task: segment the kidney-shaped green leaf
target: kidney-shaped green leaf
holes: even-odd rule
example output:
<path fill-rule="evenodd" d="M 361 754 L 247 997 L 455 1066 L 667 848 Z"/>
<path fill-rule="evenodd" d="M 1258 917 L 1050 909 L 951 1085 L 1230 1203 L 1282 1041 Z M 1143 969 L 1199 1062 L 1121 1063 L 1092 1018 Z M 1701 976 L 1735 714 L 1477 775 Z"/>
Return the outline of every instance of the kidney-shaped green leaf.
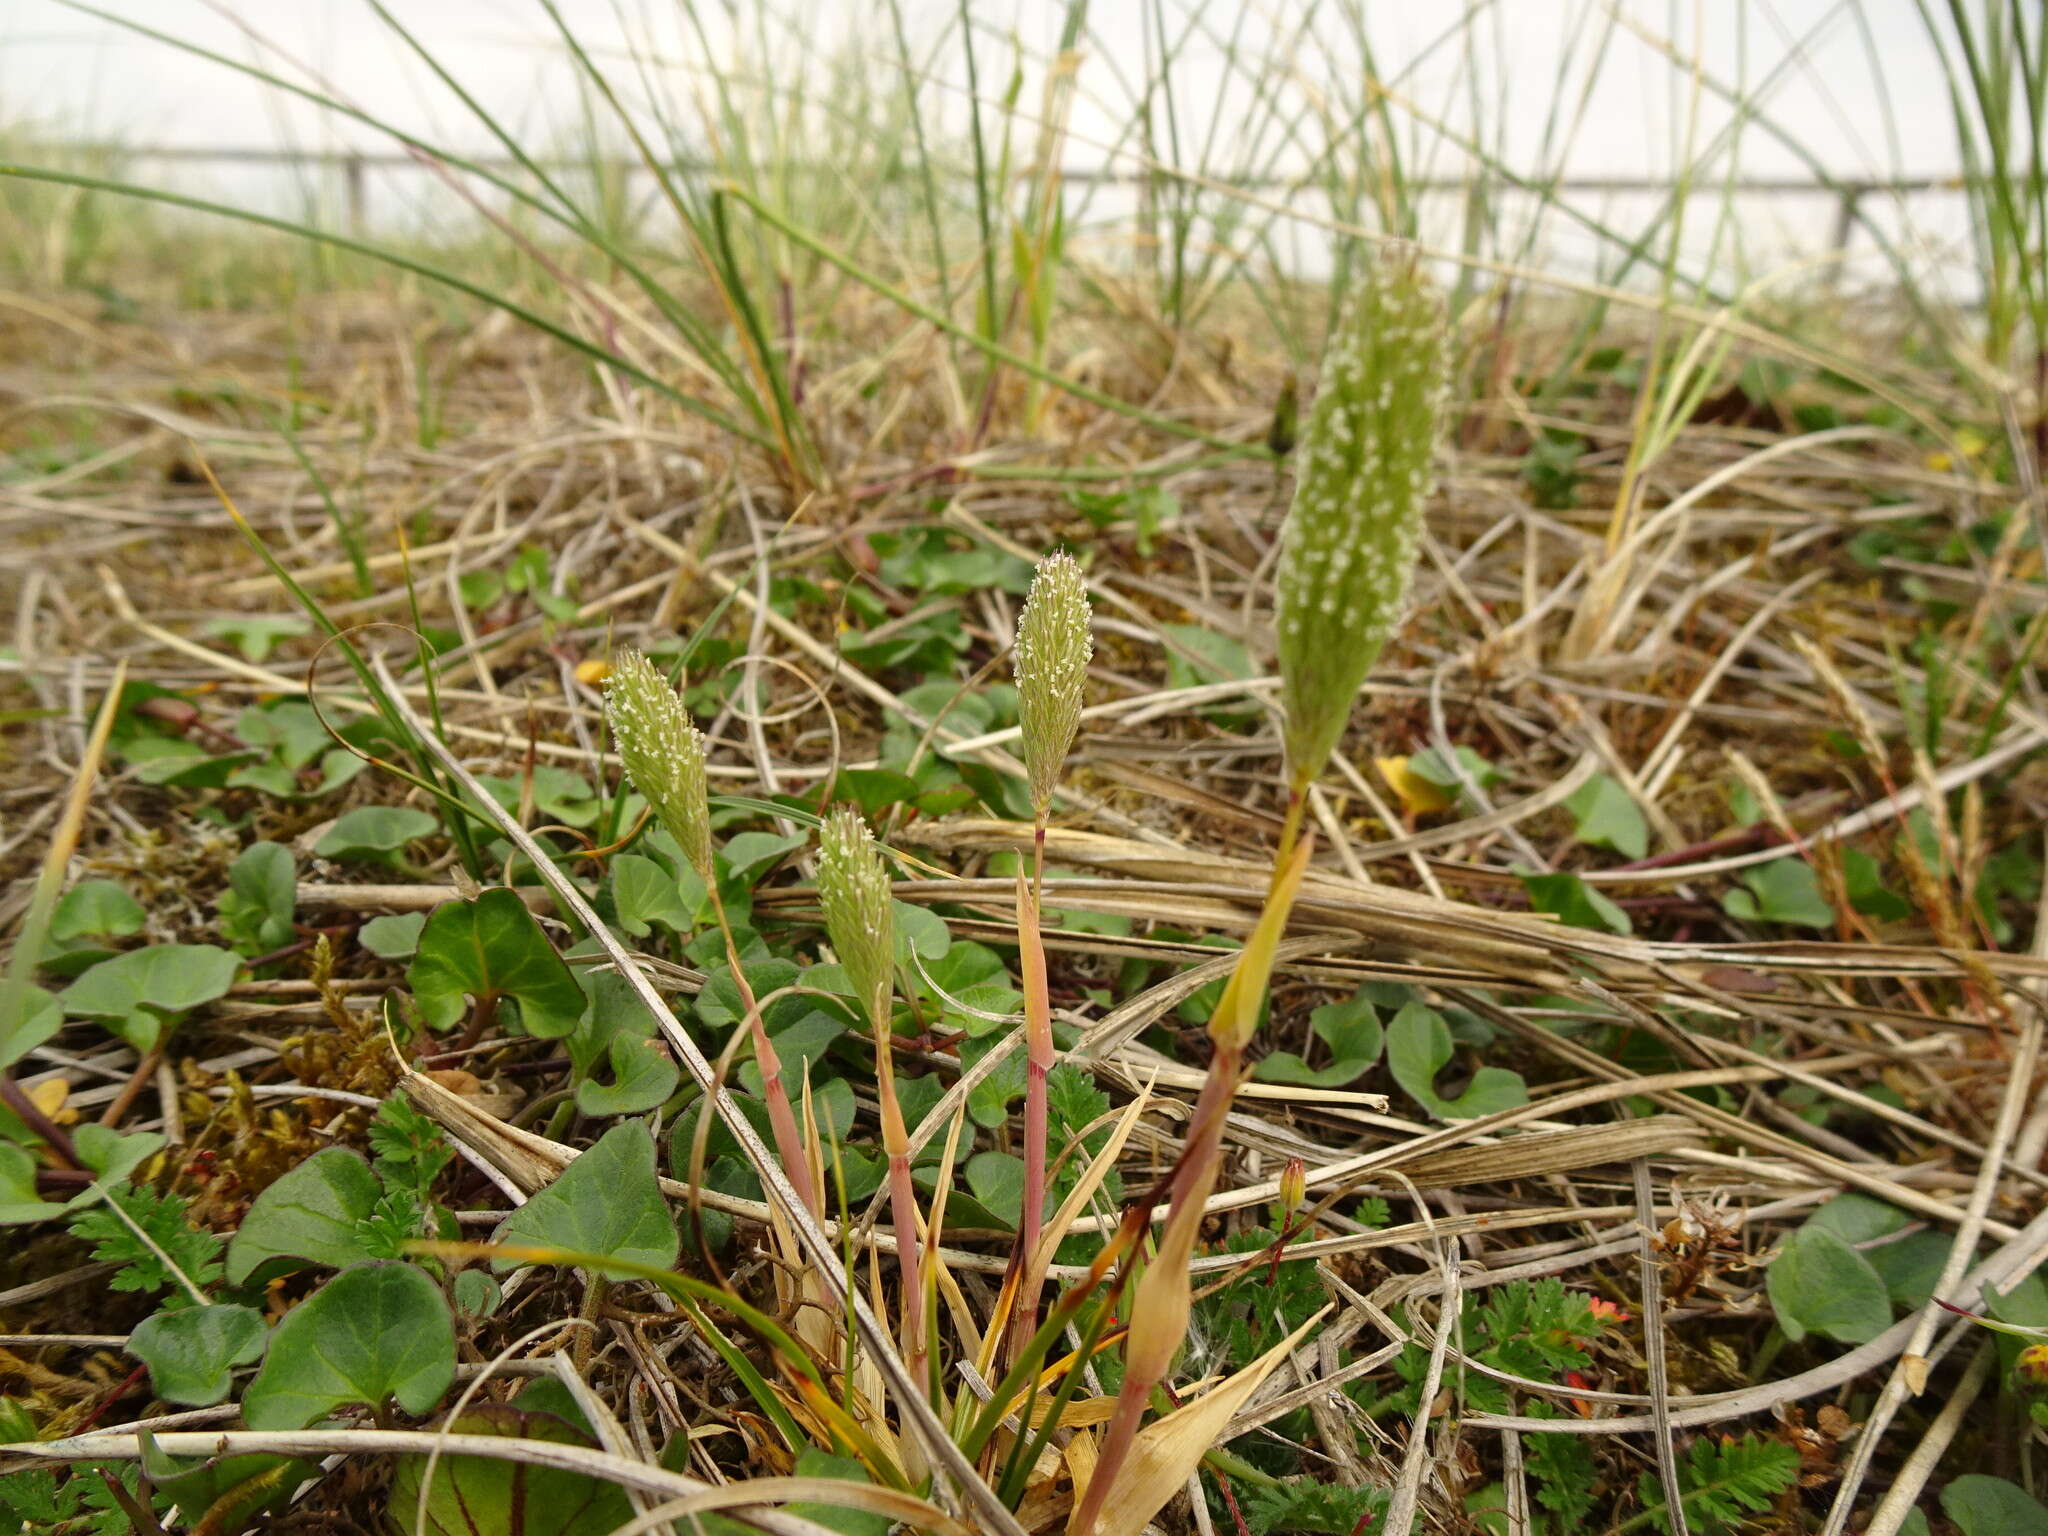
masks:
<path fill-rule="evenodd" d="M 497 886 L 473 899 L 448 902 L 434 909 L 420 935 L 416 954 L 406 973 L 422 1013 L 434 1027 L 445 1029 L 462 1019 L 470 997 L 480 1005 L 510 998 L 518 1003 L 521 1020 L 529 1034 L 550 1039 L 570 1033 L 585 1009 L 584 993 L 517 893 Z"/>
<path fill-rule="evenodd" d="M 54 995 L 32 983 L 16 979 L 0 979 L 0 1067 L 9 1066 L 56 1034 L 64 1022 L 63 1011 Z"/>
<path fill-rule="evenodd" d="M 679 1249 L 679 1238 L 657 1181 L 655 1147 L 645 1124 L 629 1121 L 616 1125 L 498 1228 L 496 1241 L 559 1248 L 666 1268 L 673 1264 Z M 502 1259 L 495 1264 L 501 1271 L 527 1261 Z"/>
<path fill-rule="evenodd" d="M 1311 1029 L 1329 1048 L 1331 1063 L 1320 1069 L 1310 1067 L 1302 1057 L 1290 1052 L 1275 1052 L 1262 1059 L 1255 1068 L 1255 1076 L 1266 1081 L 1330 1089 L 1340 1088 L 1362 1076 L 1378 1058 L 1383 1047 L 1384 1031 L 1375 1008 L 1362 994 L 1344 1001 L 1316 1008 L 1310 1016 Z"/>
<path fill-rule="evenodd" d="M 139 1052 L 148 1052 L 158 1044 L 164 1029 L 192 1010 L 225 994 L 233 982 L 241 961 L 232 951 L 208 945 L 157 945 L 121 954 L 95 965 L 60 995 L 67 1015 L 102 1020 Z"/>
<path fill-rule="evenodd" d="M 416 808 L 375 805 L 358 807 L 339 816 L 314 846 L 314 853 L 322 858 L 391 860 L 409 843 L 439 831 L 440 823 L 434 815 Z"/>
<path fill-rule="evenodd" d="M 481 1456 L 448 1456 L 437 1462 L 427 1493 L 424 1522 L 419 1519 L 421 1482 L 426 1470 L 426 1457 L 412 1455 L 398 1460 L 388 1513 L 398 1529 L 410 1536 L 603 1536 L 631 1521 L 633 1510 L 623 1489 L 582 1473 Z M 574 1425 L 551 1413 L 526 1411 L 508 1404 L 477 1404 L 466 1409 L 446 1427 L 454 1434 L 503 1436 L 588 1446 L 595 1443 Z"/>
<path fill-rule="evenodd" d="M 1892 1322 L 1892 1306 L 1886 1284 L 1866 1258 L 1828 1227 L 1809 1222 L 1792 1235 L 1766 1273 L 1767 1291 L 1779 1325 L 1787 1337 L 1797 1342 L 1811 1332 L 1845 1343 L 1862 1344 L 1882 1333 Z"/>
<path fill-rule="evenodd" d="M 1473 1119 L 1527 1103 L 1526 1084 L 1518 1073 L 1504 1069 L 1483 1066 L 1475 1072 L 1464 1093 L 1451 1100 L 1436 1092 L 1435 1077 L 1454 1055 L 1454 1044 L 1447 1024 L 1439 1014 L 1420 1002 L 1410 1002 L 1402 1007 L 1385 1031 L 1388 1064 L 1398 1084 L 1434 1116 L 1445 1119 Z"/>
<path fill-rule="evenodd" d="M 601 1116 L 642 1113 L 667 1100 L 678 1082 L 679 1072 L 663 1044 L 653 1037 L 658 1023 L 629 983 L 613 970 L 583 972 L 578 979 L 590 1001 L 588 1010 L 566 1042 L 576 1077 L 576 1104 L 583 1114 Z M 608 1073 L 610 1081 L 601 1080 L 600 1073 Z"/>
<path fill-rule="evenodd" d="M 371 1261 L 344 1271 L 285 1317 L 274 1332 L 265 1362 L 243 1399 L 244 1419 L 253 1429 L 283 1431 L 299 1429 L 345 1405 L 394 1402 L 411 1414 L 425 1413 L 441 1399 L 455 1375 L 455 1341 L 451 1311 L 439 1288 L 420 1269 L 398 1261 Z"/>
<path fill-rule="evenodd" d="M 1951 1481 L 1941 1492 L 1942 1509 L 1966 1536 L 2048 1536 L 2048 1509 L 2014 1483 L 1985 1474 L 1967 1474 Z"/>
<path fill-rule="evenodd" d="M 228 1282 L 237 1286 L 262 1281 L 310 1265 L 343 1268 L 365 1257 L 356 1234 L 356 1223 L 372 1213 L 382 1190 L 364 1158 L 347 1149 L 332 1147 L 319 1151 L 265 1189 L 251 1205 L 226 1253 L 225 1271 Z"/>
<path fill-rule="evenodd" d="M 221 1402 L 228 1394 L 234 1367 L 254 1362 L 264 1350 L 265 1329 L 261 1315 L 247 1306 L 213 1305 L 155 1313 L 131 1333 L 126 1350 L 147 1365 L 155 1392 L 165 1401 L 204 1407 Z"/>

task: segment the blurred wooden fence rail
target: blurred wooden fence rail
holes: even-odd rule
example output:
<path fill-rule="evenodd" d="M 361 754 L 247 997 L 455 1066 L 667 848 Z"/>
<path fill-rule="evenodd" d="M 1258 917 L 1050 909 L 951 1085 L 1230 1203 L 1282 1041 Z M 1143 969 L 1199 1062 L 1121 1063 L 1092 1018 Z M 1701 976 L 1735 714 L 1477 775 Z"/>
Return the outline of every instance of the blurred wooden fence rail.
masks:
<path fill-rule="evenodd" d="M 137 147 L 123 145 L 89 152 L 134 162 L 313 169 L 339 173 L 350 231 L 361 234 L 368 225 L 369 174 L 373 171 L 427 171 L 442 163 L 427 156 L 391 150 L 313 150 L 188 146 Z M 1867 198 L 1962 191 L 1968 183 L 1962 176 L 1918 176 L 1895 178 L 1787 178 L 1705 179 L 1685 185 L 1687 195 L 1719 195 L 1731 190 L 1742 195 L 1829 197 L 1836 203 L 1829 249 L 1837 258 L 1847 250 Z M 1606 176 L 1574 176 L 1544 180 L 1495 171 L 1470 179 L 1433 177 L 1410 179 L 1409 190 L 1432 193 L 1461 192 L 1477 184 L 1524 195 L 1671 193 L 1676 185 L 1668 179 Z M 1173 177 L 1165 170 L 1126 171 L 1084 168 L 1062 171 L 1062 180 L 1073 184 L 1141 187 Z M 647 166 L 639 160 L 534 156 L 531 163 L 549 171 L 600 170 L 614 174 L 646 174 Z M 1231 179 L 1229 185 L 1264 192 L 1316 191 L 1318 183 L 1308 178 Z M 525 167 L 507 155 L 468 156 L 468 163 L 500 173 L 518 173 Z M 661 168 L 683 174 L 716 170 L 711 162 L 665 162 Z"/>

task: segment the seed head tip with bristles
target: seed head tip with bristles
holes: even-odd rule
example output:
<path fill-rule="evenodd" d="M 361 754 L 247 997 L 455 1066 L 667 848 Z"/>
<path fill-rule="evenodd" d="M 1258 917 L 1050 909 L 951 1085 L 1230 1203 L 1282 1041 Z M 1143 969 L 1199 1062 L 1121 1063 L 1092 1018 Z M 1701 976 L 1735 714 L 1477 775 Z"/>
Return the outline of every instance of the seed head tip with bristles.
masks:
<path fill-rule="evenodd" d="M 1326 349 L 1317 396 L 1302 435 L 1295 496 L 1285 525 L 1276 576 L 1276 617 L 1287 757 L 1294 783 L 1305 784 L 1319 775 L 1343 729 L 1359 687 L 1401 616 L 1421 530 L 1446 383 L 1448 346 L 1440 298 L 1412 248 L 1384 251 L 1355 289 Z"/>
<path fill-rule="evenodd" d="M 657 819 L 679 845 L 695 871 L 708 882 L 714 878 L 708 808 L 705 742 L 675 689 L 645 656 L 629 649 L 616 657 L 606 682 L 605 709 L 627 777 L 650 804 Z"/>
<path fill-rule="evenodd" d="M 1041 818 L 1047 810 L 1078 727 L 1086 672 L 1093 655 L 1089 604 L 1081 568 L 1072 557 L 1062 552 L 1045 557 L 1036 569 L 1019 622 L 1014 658 L 1023 752 L 1034 810 Z"/>
<path fill-rule="evenodd" d="M 826 816 L 821 827 L 816 884 L 829 938 L 862 1004 L 886 1026 L 884 1011 L 891 991 L 894 958 L 893 903 L 890 874 L 865 821 L 850 807 L 841 806 Z"/>

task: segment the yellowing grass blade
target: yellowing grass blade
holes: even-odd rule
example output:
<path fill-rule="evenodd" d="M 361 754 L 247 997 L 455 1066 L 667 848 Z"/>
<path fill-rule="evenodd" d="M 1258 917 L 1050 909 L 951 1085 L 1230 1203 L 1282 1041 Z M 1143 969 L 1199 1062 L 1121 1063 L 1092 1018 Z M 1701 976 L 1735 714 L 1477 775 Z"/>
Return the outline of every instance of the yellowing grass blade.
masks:
<path fill-rule="evenodd" d="M 1278 945 L 1281 940 L 1313 846 L 1313 834 L 1304 835 L 1273 886 L 1255 928 L 1248 939 L 1211 1019 L 1208 1032 L 1218 1048 L 1242 1053 L 1255 1031 L 1260 1003 L 1266 993 Z"/>
<path fill-rule="evenodd" d="M 1211 1391 L 1146 1427 L 1138 1436 L 1114 1486 L 1107 1495 L 1091 1531 L 1071 1536 L 1137 1536 L 1170 1498 L 1184 1486 L 1203 1456 L 1220 1442 L 1224 1428 L 1281 1361 L 1300 1343 L 1328 1312 L 1327 1306 L 1281 1343 Z"/>

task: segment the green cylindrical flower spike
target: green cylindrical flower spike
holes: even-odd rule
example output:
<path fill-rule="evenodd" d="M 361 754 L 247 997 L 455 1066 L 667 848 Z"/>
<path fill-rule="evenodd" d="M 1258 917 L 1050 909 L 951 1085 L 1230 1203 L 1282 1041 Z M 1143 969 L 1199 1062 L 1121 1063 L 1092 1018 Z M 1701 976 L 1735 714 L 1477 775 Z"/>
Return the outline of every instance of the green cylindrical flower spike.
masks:
<path fill-rule="evenodd" d="M 1422 524 L 1447 377 L 1448 344 L 1441 300 L 1412 248 L 1386 250 L 1355 290 L 1326 349 L 1318 393 L 1302 435 L 1296 493 L 1283 533 L 1276 579 L 1276 614 L 1286 750 L 1293 785 L 1303 788 L 1320 774 L 1349 717 L 1359 687 L 1401 616 Z"/>
<path fill-rule="evenodd" d="M 1089 602 L 1080 565 L 1064 552 L 1048 556 L 1038 564 L 1019 622 L 1014 659 L 1024 757 L 1034 809 L 1041 819 L 1048 810 L 1064 761 L 1077 731 L 1086 671 L 1092 657 Z"/>
<path fill-rule="evenodd" d="M 893 991 L 894 936 L 891 879 L 867 825 L 857 812 L 843 805 L 828 815 L 822 824 L 816 884 L 830 940 L 852 985 L 878 1031 L 889 1028 L 889 999 Z"/>
<path fill-rule="evenodd" d="M 709 886 L 714 880 L 708 808 L 705 742 L 675 689 L 646 657 L 629 649 L 615 659 L 606 685 L 606 712 L 627 776 L 653 808 L 655 816 L 680 846 L 694 870 Z"/>

